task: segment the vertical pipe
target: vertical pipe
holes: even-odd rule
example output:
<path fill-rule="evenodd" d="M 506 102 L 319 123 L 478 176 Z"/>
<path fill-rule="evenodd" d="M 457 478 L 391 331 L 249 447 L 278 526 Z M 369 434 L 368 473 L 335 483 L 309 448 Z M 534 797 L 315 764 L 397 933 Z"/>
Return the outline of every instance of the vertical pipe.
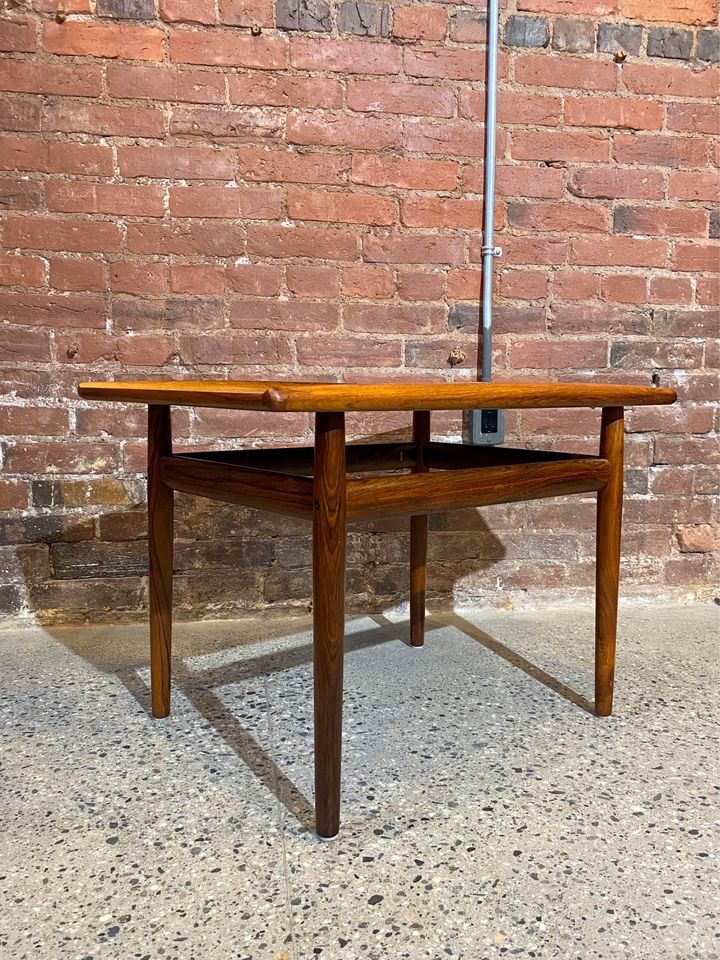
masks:
<path fill-rule="evenodd" d="M 497 71 L 499 28 L 499 0 L 488 0 L 487 44 L 486 49 L 486 94 L 484 184 L 484 213 L 482 259 L 482 364 L 481 381 L 492 380 L 492 350 L 493 260 L 498 254 L 494 245 L 494 221 L 496 158 L 497 94 Z"/>

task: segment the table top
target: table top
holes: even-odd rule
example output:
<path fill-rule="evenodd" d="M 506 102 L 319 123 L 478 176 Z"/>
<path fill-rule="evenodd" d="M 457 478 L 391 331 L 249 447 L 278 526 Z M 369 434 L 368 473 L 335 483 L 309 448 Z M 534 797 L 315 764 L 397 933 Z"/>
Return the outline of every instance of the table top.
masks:
<path fill-rule="evenodd" d="M 671 404 L 677 399 L 672 388 L 602 383 L 554 383 L 532 382 L 517 383 L 437 382 L 333 383 L 277 381 L 203 380 L 199 381 L 124 381 L 80 383 L 78 393 L 85 399 L 168 405 L 177 405 L 288 412 L 324 412 L 538 408 L 625 406 Z"/>

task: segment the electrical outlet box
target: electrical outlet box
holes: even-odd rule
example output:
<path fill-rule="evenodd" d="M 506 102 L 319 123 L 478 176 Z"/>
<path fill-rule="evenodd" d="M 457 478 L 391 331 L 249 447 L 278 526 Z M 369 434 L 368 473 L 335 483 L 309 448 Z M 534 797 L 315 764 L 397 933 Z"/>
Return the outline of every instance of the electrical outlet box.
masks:
<path fill-rule="evenodd" d="M 473 445 L 497 445 L 504 442 L 504 411 L 500 409 L 489 409 L 487 410 L 476 410 L 470 411 L 470 440 Z"/>

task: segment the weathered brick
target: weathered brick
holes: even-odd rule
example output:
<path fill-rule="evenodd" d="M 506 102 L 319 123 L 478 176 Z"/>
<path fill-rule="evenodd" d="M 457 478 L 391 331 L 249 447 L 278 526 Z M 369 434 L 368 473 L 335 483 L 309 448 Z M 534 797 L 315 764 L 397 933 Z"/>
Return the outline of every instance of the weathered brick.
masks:
<path fill-rule="evenodd" d="M 237 26 L 260 26 L 264 25 L 273 26 L 273 0 L 219 0 L 219 18 L 222 23 Z"/>
<path fill-rule="evenodd" d="M 627 23 L 599 23 L 597 30 L 597 48 L 599 52 L 614 53 L 621 51 L 634 56 L 639 55 L 643 37 L 643 28 L 639 25 Z"/>
<path fill-rule="evenodd" d="M 712 239 L 720 239 L 720 210 L 716 208 L 710 212 L 709 219 L 709 237 Z"/>
<path fill-rule="evenodd" d="M 362 0 L 341 0 L 337 13 L 336 23 L 339 32 L 363 36 L 369 36 L 388 35 L 388 18 L 387 9 L 376 4 Z"/>
<path fill-rule="evenodd" d="M 350 109 L 356 111 L 407 114 L 421 116 L 453 117 L 456 107 L 456 99 L 454 91 L 425 85 L 371 80 L 359 81 L 349 80 L 347 90 L 347 104 Z"/>
<path fill-rule="evenodd" d="M 599 168 L 586 168 L 574 170 L 568 185 L 569 192 L 579 197 L 603 199 L 618 199 L 625 198 L 655 200 L 662 199 L 664 187 L 662 174 L 657 171 L 644 171 L 627 169 Z"/>
<path fill-rule="evenodd" d="M 230 99 L 232 103 L 252 105 L 284 106 L 329 109 L 342 107 L 342 86 L 338 80 L 326 78 L 309 78 L 290 75 L 280 75 L 264 72 L 253 72 L 245 74 L 235 74 L 228 77 Z"/>
<path fill-rule="evenodd" d="M 645 100 L 605 97 L 576 97 L 566 101 L 565 122 L 570 125 L 623 128 L 635 130 L 660 130 L 664 124 L 665 112 L 662 104 Z"/>
<path fill-rule="evenodd" d="M 606 137 L 600 134 L 559 131 L 538 132 L 534 131 L 514 131 L 511 140 L 511 151 L 514 159 L 527 160 L 582 162 L 598 162 L 610 160 L 610 144 Z"/>
<path fill-rule="evenodd" d="M 692 31 L 666 27 L 659 27 L 649 30 L 647 45 L 647 52 L 649 57 L 661 57 L 669 59 L 676 59 L 689 60 L 691 55 L 694 42 L 694 37 Z"/>
<path fill-rule="evenodd" d="M 484 76 L 484 57 L 478 55 L 478 51 L 440 47 L 429 47 L 413 46 L 404 48 L 403 63 L 405 72 L 407 76 L 426 78 L 436 78 L 446 80 L 481 80 Z"/>
<path fill-rule="evenodd" d="M 108 276 L 107 265 L 102 259 L 78 258 L 51 258 L 50 263 L 50 286 L 57 290 L 70 291 L 83 291 L 106 292 L 108 288 Z"/>
<path fill-rule="evenodd" d="M 698 31 L 697 38 L 697 56 L 700 60 L 712 62 L 720 62 L 720 31 L 707 29 Z"/>
<path fill-rule="evenodd" d="M 453 161 L 404 158 L 388 158 L 375 154 L 357 154 L 352 158 L 352 182 L 379 187 L 394 187 L 410 190 L 426 190 L 453 191 L 457 183 L 458 165 Z"/>
<path fill-rule="evenodd" d="M 276 0 L 275 7 L 277 25 L 279 29 L 290 30 L 317 31 L 330 31 L 332 27 L 331 8 L 324 0 Z"/>
<path fill-rule="evenodd" d="M 448 16 L 445 10 L 434 7 L 410 6 L 399 6 L 394 8 L 392 32 L 393 36 L 405 39 L 440 40 L 444 38 L 448 28 Z M 456 40 L 459 38 L 451 32 L 451 38 Z"/>
<path fill-rule="evenodd" d="M 207 24 L 213 24 L 215 17 L 215 5 L 214 0 L 159 0 L 158 9 L 159 17 L 163 20 L 171 22 L 191 22 Z"/>
<path fill-rule="evenodd" d="M 436 234 L 427 235 L 393 234 L 367 234 L 363 242 L 364 257 L 370 262 L 389 263 L 459 263 L 463 258 L 463 243 L 461 238 Z"/>
<path fill-rule="evenodd" d="M 38 287 L 43 286 L 45 279 L 45 264 L 41 258 L 15 255 L 6 255 L 0 254 L 0 286 L 21 286 Z"/>
<path fill-rule="evenodd" d="M 690 24 L 691 25 L 712 23 L 716 21 L 718 14 L 717 0 L 663 0 L 651 5 L 646 4 L 643 0 L 623 0 L 623 14 L 629 18 Z"/>
<path fill-rule="evenodd" d="M 575 53 L 584 53 L 593 52 L 595 48 L 595 25 L 593 21 L 564 18 L 556 18 L 553 23 L 553 34 L 552 45 L 553 49 L 560 52 Z"/>
<path fill-rule="evenodd" d="M 303 70 L 324 70 L 332 72 L 384 75 L 398 74 L 401 54 L 394 46 L 387 44 L 368 45 L 362 41 L 354 40 L 332 40 L 296 37 L 292 39 L 290 47 L 290 60 L 293 67 Z"/>
<path fill-rule="evenodd" d="M 36 24 L 32 21 L 20 21 L 4 19 L 0 21 L 0 51 L 7 52 L 34 52 L 37 44 L 36 37 Z"/>
<path fill-rule="evenodd" d="M 302 145 L 339 146 L 354 149 L 365 149 L 371 146 L 375 149 L 383 149 L 399 145 L 400 138 L 400 128 L 398 120 L 361 117 L 349 118 L 344 114 L 321 113 L 317 111 L 308 113 L 294 112 L 287 117 L 287 138 L 289 142 Z"/>
<path fill-rule="evenodd" d="M 655 135 L 649 134 L 622 134 L 615 137 L 614 144 L 614 154 L 617 161 L 623 164 L 643 164 L 656 167 L 661 166 L 673 167 L 688 166 L 696 167 L 705 165 L 707 161 L 707 138 L 682 136 L 677 137 L 660 134 Z"/>
<path fill-rule="evenodd" d="M 145 177 L 208 180 L 230 180 L 233 175 L 232 160 L 228 150 L 206 147 L 128 146 L 118 148 L 118 164 L 122 175 L 129 178 Z"/>
<path fill-rule="evenodd" d="M 710 553 L 720 548 L 720 528 L 706 524 L 697 524 L 699 525 L 679 527 L 677 535 L 679 548 L 682 553 Z"/>
<path fill-rule="evenodd" d="M 49 53 L 72 56 L 91 56 L 95 57 L 158 61 L 162 59 L 164 38 L 161 31 L 152 27 L 142 27 L 67 20 L 64 24 L 45 23 L 43 38 L 44 49 Z"/>
<path fill-rule="evenodd" d="M 107 69 L 108 90 L 111 96 L 129 98 L 150 100 L 207 103 L 222 103 L 225 99 L 225 79 L 221 74 L 205 71 L 185 70 L 177 72 L 164 68 L 111 63 Z"/>
<path fill-rule="evenodd" d="M 528 47 L 546 47 L 550 40 L 550 32 L 548 19 L 543 17 L 521 16 L 512 15 L 508 17 L 505 23 L 503 34 L 504 43 L 509 46 Z"/>
<path fill-rule="evenodd" d="M 392 274 L 386 266 L 364 265 L 347 267 L 343 271 L 343 282 L 342 289 L 344 296 L 352 298 L 373 299 L 385 299 L 391 296 L 394 288 Z"/>
<path fill-rule="evenodd" d="M 269 70 L 282 68 L 286 65 L 287 49 L 284 37 L 268 35 L 256 37 L 218 30 L 206 31 L 178 31 L 171 33 L 169 49 L 171 62 L 220 66 L 233 66 Z"/>
<path fill-rule="evenodd" d="M 304 189 L 290 189 L 288 193 L 288 212 L 290 217 L 297 220 L 312 220 L 326 222 L 364 223 L 374 225 L 390 225 L 396 220 L 396 205 L 392 198 L 371 194 L 302 190 Z"/>
<path fill-rule="evenodd" d="M 515 63 L 515 76 L 518 81 L 527 85 L 602 91 L 611 91 L 616 89 L 616 67 L 611 63 L 595 61 L 577 57 L 541 54 L 527 54 L 518 56 Z"/>
<path fill-rule="evenodd" d="M 476 10 L 460 10 L 453 14 L 450 29 L 450 39 L 457 42 L 468 43 L 482 43 L 486 42 L 487 26 L 487 17 L 485 12 Z"/>
<path fill-rule="evenodd" d="M 347 180 L 347 173 L 350 163 L 349 158 L 345 155 L 316 152 L 305 154 L 288 150 L 274 150 L 254 148 L 241 148 L 235 153 L 240 173 L 246 179 L 265 182 L 280 182 L 330 184 L 344 184 Z"/>
<path fill-rule="evenodd" d="M 96 13 L 102 17 L 107 17 L 133 19 L 155 19 L 155 0 L 96 0 Z"/>

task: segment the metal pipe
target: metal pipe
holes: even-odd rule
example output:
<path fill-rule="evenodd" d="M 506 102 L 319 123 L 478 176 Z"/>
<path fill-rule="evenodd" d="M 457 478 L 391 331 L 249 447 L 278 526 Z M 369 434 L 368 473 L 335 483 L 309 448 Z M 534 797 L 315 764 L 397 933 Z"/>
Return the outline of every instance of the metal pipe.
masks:
<path fill-rule="evenodd" d="M 502 250 L 494 245 L 494 216 L 496 169 L 497 86 L 497 70 L 499 35 L 499 0 L 488 0 L 487 42 L 486 49 L 486 100 L 484 178 L 484 213 L 482 259 L 482 364 L 481 381 L 490 381 L 492 377 L 493 274 L 493 259 L 501 255 Z"/>

